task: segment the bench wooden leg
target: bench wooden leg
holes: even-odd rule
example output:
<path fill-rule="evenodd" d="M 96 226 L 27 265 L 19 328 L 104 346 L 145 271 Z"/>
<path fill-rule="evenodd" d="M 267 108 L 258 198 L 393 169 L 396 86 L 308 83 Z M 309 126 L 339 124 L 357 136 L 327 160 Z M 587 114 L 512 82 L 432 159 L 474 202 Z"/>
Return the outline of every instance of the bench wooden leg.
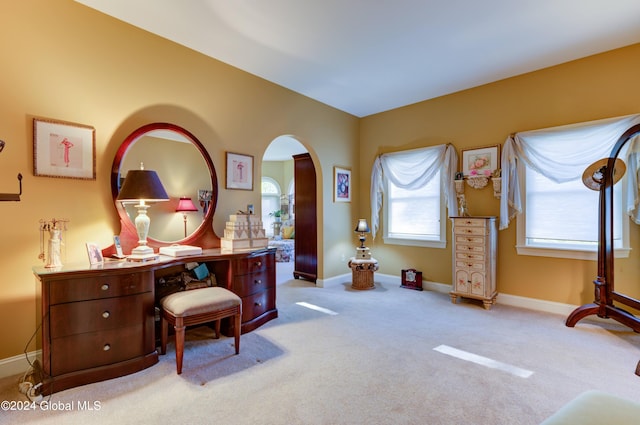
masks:
<path fill-rule="evenodd" d="M 176 323 L 174 327 L 175 331 L 176 358 L 177 374 L 181 374 L 182 370 L 183 359 L 185 338 L 185 327 L 183 324 L 183 318 L 180 317 L 176 318 Z"/>
<path fill-rule="evenodd" d="M 160 354 L 164 355 L 165 353 L 166 355 L 166 348 L 168 336 L 168 324 L 167 320 L 163 317 L 161 320 L 161 349 Z"/>
<path fill-rule="evenodd" d="M 240 343 L 241 325 L 242 313 L 241 306 L 238 306 L 238 309 L 236 315 L 234 316 L 235 320 L 234 330 L 235 344 L 235 351 L 236 355 L 239 354 L 240 348 Z"/>
<path fill-rule="evenodd" d="M 214 339 L 218 339 L 220 338 L 221 324 L 221 318 L 220 320 L 216 320 L 214 326 Z"/>

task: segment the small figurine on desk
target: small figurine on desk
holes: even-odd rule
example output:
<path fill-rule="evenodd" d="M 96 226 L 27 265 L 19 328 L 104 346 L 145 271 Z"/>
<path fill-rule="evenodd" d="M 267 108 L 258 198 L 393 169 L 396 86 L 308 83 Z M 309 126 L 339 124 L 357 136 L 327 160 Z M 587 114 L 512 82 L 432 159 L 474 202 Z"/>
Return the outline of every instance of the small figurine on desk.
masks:
<path fill-rule="evenodd" d="M 462 195 L 459 195 L 459 216 L 464 217 L 468 217 L 469 213 L 467 208 L 466 199 L 464 194 L 460 194 Z"/>
<path fill-rule="evenodd" d="M 39 228 L 40 232 L 40 251 L 39 258 L 45 261 L 44 248 L 44 237 L 45 233 L 49 233 L 48 248 L 48 256 L 45 267 L 48 268 L 57 268 L 62 266 L 61 255 L 61 249 L 64 242 L 63 236 L 63 232 L 67 230 L 66 225 L 69 220 L 65 219 L 54 219 L 50 220 L 45 220 L 41 219 Z"/>

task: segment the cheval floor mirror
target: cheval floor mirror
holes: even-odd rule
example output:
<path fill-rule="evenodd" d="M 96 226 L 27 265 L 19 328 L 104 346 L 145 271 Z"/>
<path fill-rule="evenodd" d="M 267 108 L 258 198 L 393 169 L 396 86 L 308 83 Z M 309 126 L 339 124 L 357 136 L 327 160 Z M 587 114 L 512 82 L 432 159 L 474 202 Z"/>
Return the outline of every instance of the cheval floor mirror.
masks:
<path fill-rule="evenodd" d="M 618 139 L 608 158 L 598 161 L 587 168 L 583 175 L 583 180 L 588 187 L 599 191 L 599 227 L 597 265 L 597 276 L 594 281 L 595 289 L 595 302 L 578 307 L 566 319 L 566 326 L 574 327 L 577 322 L 586 317 L 594 314 L 602 318 L 611 318 L 631 328 L 636 332 L 640 332 L 640 319 L 631 313 L 615 305 L 614 302 L 640 310 L 640 301 L 615 291 L 614 283 L 613 196 L 613 186 L 624 174 L 626 168 L 624 162 L 617 157 L 624 145 L 634 137 L 640 135 L 640 124 L 631 127 Z M 640 361 L 636 368 L 635 373 L 640 376 Z"/>

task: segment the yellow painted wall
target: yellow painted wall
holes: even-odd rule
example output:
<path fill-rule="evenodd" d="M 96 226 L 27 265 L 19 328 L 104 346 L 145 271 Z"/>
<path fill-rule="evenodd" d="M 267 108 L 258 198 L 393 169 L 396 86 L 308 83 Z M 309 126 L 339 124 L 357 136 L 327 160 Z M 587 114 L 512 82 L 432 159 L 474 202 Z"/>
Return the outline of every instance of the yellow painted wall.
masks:
<path fill-rule="evenodd" d="M 7 144 L 0 156 L 0 192 L 18 192 L 17 174 L 22 172 L 24 191 L 21 202 L 0 202 L 0 323 L 0 360 L 20 355 L 35 330 L 35 281 L 31 268 L 39 263 L 39 219 L 66 218 L 70 220 L 66 241 L 66 263 L 88 261 L 84 243 L 93 240 L 103 247 L 111 244 L 112 235 L 119 232 L 118 217 L 112 201 L 109 177 L 114 156 L 121 141 L 135 129 L 151 122 L 171 122 L 190 130 L 208 150 L 218 174 L 219 200 L 214 222 L 215 231 L 221 236 L 227 216 L 249 204 L 260 205 L 259 174 L 263 152 L 272 140 L 283 134 L 292 135 L 308 148 L 318 173 L 319 278 L 344 273 L 345 265 L 336 263 L 326 251 L 334 246 L 355 244 L 349 229 L 353 220 L 352 205 L 323 202 L 331 199 L 332 168 L 335 163 L 353 164 L 356 157 L 358 122 L 356 118 L 109 17 L 70 0 L 27 0 L 0 2 L 0 138 Z M 35 116 L 92 125 L 96 130 L 97 180 L 79 180 L 33 176 L 32 121 Z M 225 151 L 254 155 L 257 183 L 254 191 L 225 190 L 224 185 Z M 335 217 L 339 225 L 323 226 L 323 216 Z"/>
<path fill-rule="evenodd" d="M 637 73 L 640 68 L 640 44 L 512 78 L 361 119 L 360 177 L 365 183 L 364 190 L 370 187 L 367 183 L 375 157 L 381 153 L 452 142 L 460 157 L 463 149 L 503 144 L 510 133 L 630 114 L 640 112 L 640 80 Z M 591 302 L 593 298 L 593 280 L 596 275 L 596 262 L 516 255 L 516 221 L 509 228 L 499 232 L 498 267 L 498 290 L 502 293 L 577 305 Z M 398 275 L 403 268 L 414 267 L 423 271 L 423 279 L 451 284 L 451 267 L 450 236 L 448 249 L 433 249 L 384 245 L 380 233 L 369 246 L 380 263 L 380 272 Z M 632 223 L 630 230 L 633 251 L 630 258 L 616 261 L 616 290 L 640 298 L 640 263 L 638 259 L 638 226 Z M 467 187 L 465 191 L 471 215 L 499 215 L 499 203 L 489 186 L 478 190 Z M 361 197 L 359 210 L 365 214 L 370 214 L 369 200 Z"/>
<path fill-rule="evenodd" d="M 111 196 L 109 177 L 113 158 L 121 141 L 135 129 L 151 122 L 168 121 L 189 129 L 207 148 L 218 174 L 219 199 L 213 227 L 220 236 L 227 216 L 248 204 L 260 205 L 259 180 L 254 180 L 254 191 L 224 190 L 225 151 L 254 155 L 254 170 L 262 170 L 261 157 L 270 142 L 282 134 L 292 135 L 307 147 L 314 161 L 318 175 L 319 277 L 325 279 L 348 273 L 343 256 L 351 256 L 357 241 L 353 229 L 356 217 L 369 215 L 369 187 L 371 164 L 378 153 L 451 142 L 459 150 L 503 143 L 509 133 L 638 112 L 640 44 L 361 119 L 356 118 L 123 23 L 70 0 L 29 0 L 0 3 L 0 62 L 2 66 L 0 76 L 0 138 L 8 144 L 0 155 L 0 192 L 17 192 L 16 173 L 24 174 L 22 202 L 0 202 L 0 322 L 10 325 L 0 328 L 0 360 L 20 354 L 36 329 L 33 266 L 39 263 L 39 219 L 69 218 L 66 262 L 86 261 L 85 241 L 95 241 L 107 247 L 120 228 Z M 515 252 L 515 225 L 499 235 L 498 288 L 502 293 L 572 304 L 591 302 L 596 262 L 518 256 Z M 35 116 L 88 124 L 96 128 L 97 177 L 96 181 L 33 177 L 32 121 Z M 445 283 L 451 282 L 451 249 L 431 249 L 383 245 L 379 236 L 369 247 L 380 262 L 380 273 L 399 275 L 402 268 L 415 267 L 422 270 L 424 279 Z M 617 288 L 639 298 L 638 226 L 632 225 L 632 259 L 616 261 Z M 332 202 L 333 167 L 337 165 L 353 168 L 353 203 Z M 498 214 L 498 202 L 487 189 L 466 191 L 471 214 Z"/>

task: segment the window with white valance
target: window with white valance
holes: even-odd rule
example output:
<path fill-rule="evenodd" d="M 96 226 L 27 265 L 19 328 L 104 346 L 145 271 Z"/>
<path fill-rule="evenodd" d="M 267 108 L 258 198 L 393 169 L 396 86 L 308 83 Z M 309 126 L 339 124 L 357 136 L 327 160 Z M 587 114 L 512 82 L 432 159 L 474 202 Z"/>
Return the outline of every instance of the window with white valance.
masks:
<path fill-rule="evenodd" d="M 396 224 L 387 221 L 387 236 L 392 239 L 408 244 L 432 241 L 443 243 L 446 236 L 441 225 L 444 221 L 442 215 L 443 208 L 440 207 L 440 198 L 443 194 L 443 204 L 447 206 L 450 215 L 458 210 L 454 185 L 454 178 L 458 160 L 456 150 L 450 145 L 439 145 L 431 147 L 384 154 L 376 158 L 372 171 L 371 184 L 371 230 L 374 239 L 380 225 L 380 213 L 384 197 L 388 220 L 390 215 Z M 390 234 L 388 228 L 392 229 Z"/>
<path fill-rule="evenodd" d="M 507 138 L 502 153 L 502 195 L 500 203 L 500 228 L 505 230 L 516 215 L 521 214 L 518 221 L 518 252 L 522 254 L 596 259 L 594 254 L 597 248 L 598 208 L 598 192 L 589 189 L 583 185 L 581 178 L 586 168 L 597 160 L 609 157 L 615 144 L 627 129 L 640 122 L 640 114 L 519 133 Z M 627 169 L 625 177 L 614 189 L 615 206 L 614 229 L 617 238 L 616 249 L 628 249 L 627 220 L 623 220 L 625 211 L 638 224 L 638 163 L 636 149 L 637 142 L 633 139 L 618 156 L 625 162 Z M 579 252 L 592 253 L 584 257 Z"/>

